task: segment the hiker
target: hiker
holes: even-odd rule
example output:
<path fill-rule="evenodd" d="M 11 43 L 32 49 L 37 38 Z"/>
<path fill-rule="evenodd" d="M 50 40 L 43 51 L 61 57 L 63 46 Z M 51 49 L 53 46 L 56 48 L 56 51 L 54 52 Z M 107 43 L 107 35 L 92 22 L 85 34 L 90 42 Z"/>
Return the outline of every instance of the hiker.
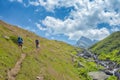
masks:
<path fill-rule="evenodd" d="M 22 48 L 23 40 L 19 35 L 17 42 L 18 42 L 18 46 Z"/>
<path fill-rule="evenodd" d="M 37 48 L 39 48 L 39 40 L 36 39 L 35 41 L 36 47 Z"/>

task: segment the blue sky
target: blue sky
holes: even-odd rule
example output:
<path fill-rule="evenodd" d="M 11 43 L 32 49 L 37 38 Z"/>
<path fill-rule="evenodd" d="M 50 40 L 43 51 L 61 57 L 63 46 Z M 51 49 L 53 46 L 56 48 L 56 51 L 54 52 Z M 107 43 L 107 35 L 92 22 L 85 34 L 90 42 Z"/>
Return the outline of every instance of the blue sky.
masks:
<path fill-rule="evenodd" d="M 0 20 L 2 20 L 11 24 L 16 25 L 27 30 L 32 31 L 41 36 L 49 39 L 53 39 L 62 41 L 66 42 L 70 44 L 75 44 L 78 39 L 82 36 L 84 36 L 93 40 L 93 39 L 102 40 L 113 32 L 118 31 L 120 31 L 120 0 L 0 0 Z"/>

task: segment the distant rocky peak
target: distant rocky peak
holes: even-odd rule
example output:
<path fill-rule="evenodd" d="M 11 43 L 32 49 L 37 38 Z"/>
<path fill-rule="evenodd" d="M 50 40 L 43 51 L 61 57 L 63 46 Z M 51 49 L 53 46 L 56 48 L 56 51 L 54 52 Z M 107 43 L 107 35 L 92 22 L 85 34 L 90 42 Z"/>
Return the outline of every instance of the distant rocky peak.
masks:
<path fill-rule="evenodd" d="M 83 48 L 88 48 L 97 42 L 97 40 L 92 40 L 84 36 L 81 36 L 79 40 L 76 42 L 76 46 Z"/>

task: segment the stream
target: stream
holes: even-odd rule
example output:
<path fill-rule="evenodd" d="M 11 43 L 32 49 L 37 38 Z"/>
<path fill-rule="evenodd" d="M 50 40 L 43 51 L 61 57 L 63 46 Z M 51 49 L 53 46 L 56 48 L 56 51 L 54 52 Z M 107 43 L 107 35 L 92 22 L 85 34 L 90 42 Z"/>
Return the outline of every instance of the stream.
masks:
<path fill-rule="evenodd" d="M 120 70 L 120 65 L 118 65 L 117 63 L 109 60 L 104 60 L 104 61 L 103 60 L 100 60 L 98 59 L 98 55 L 96 55 L 85 49 L 81 52 L 78 53 L 77 56 L 85 58 L 85 59 L 90 59 L 90 58 L 93 58 L 93 60 L 91 60 L 91 61 L 94 61 L 97 65 L 100 65 L 104 67 L 104 69 L 103 70 L 99 70 L 105 73 L 105 74 L 107 74 L 107 75 L 113 75 L 113 76 L 116 76 L 118 78 L 118 80 L 120 80 L 120 72 L 119 71 Z M 90 61 L 90 60 L 89 61 Z"/>

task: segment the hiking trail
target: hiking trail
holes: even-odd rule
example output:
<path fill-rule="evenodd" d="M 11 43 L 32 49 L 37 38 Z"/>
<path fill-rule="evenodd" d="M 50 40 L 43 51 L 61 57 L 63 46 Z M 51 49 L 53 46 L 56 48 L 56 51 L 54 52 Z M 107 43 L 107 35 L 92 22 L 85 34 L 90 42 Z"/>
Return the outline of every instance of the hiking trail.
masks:
<path fill-rule="evenodd" d="M 20 58 L 16 63 L 14 67 L 15 68 L 13 68 L 9 70 L 8 70 L 7 74 L 8 76 L 8 80 L 15 80 L 16 76 L 20 70 L 22 62 L 25 58 L 26 56 L 26 54 L 22 53 Z"/>

